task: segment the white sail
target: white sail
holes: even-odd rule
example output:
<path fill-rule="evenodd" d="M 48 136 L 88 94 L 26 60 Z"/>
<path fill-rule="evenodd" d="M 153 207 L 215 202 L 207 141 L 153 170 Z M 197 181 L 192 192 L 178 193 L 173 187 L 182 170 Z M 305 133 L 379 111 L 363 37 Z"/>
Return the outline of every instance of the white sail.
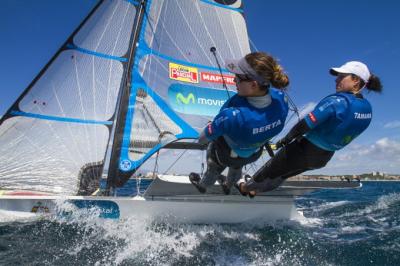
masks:
<path fill-rule="evenodd" d="M 222 69 L 227 88 L 224 88 L 221 76 L 215 57 L 209 48 L 215 47 L 217 51 L 216 56 L 221 64 L 227 59 L 240 57 L 250 52 L 249 42 L 242 7 L 241 1 L 175 0 L 152 0 L 147 2 L 140 35 L 138 39 L 134 62 L 132 70 L 132 84 L 125 124 L 119 157 L 112 157 L 119 160 L 118 173 L 114 175 L 116 179 L 121 181 L 121 176 L 126 175 L 125 180 L 146 160 L 153 154 L 170 142 L 181 139 L 193 139 L 198 137 L 198 131 L 204 127 L 209 120 L 216 115 L 221 107 L 228 98 L 228 94 L 233 95 L 235 91 L 235 85 L 232 77 L 226 70 Z"/>
<path fill-rule="evenodd" d="M 121 197 L 116 193 L 144 162 L 160 149 L 169 147 L 192 148 L 197 145 L 182 142 L 199 137 L 198 133 L 215 114 L 235 90 L 234 78 L 225 70 L 217 66 L 229 58 L 238 58 L 250 52 L 241 0 L 101 0 L 51 60 L 0 120 L 0 210 L 28 213 L 60 213 L 60 202 L 67 200 L 68 214 L 75 208 L 96 209 L 103 218 L 148 216 L 165 221 L 204 223 L 230 223 L 299 218 L 293 200 L 294 196 L 322 188 L 353 188 L 361 185 L 340 182 L 336 184 L 321 182 L 288 182 L 275 191 L 259 195 L 254 200 L 235 194 L 226 196 L 217 185 L 209 189 L 207 194 L 201 194 L 191 185 L 187 176 L 162 175 L 142 183 L 140 177 L 136 178 L 136 197 Z M 98 180 L 102 174 L 108 181 L 101 183 L 102 192 L 91 197 L 91 179 Z M 113 193 L 118 197 L 101 197 Z M 213 46 L 217 53 L 210 52 Z M 67 194 L 61 196 L 48 193 Z"/>
<path fill-rule="evenodd" d="M 24 92 L 1 120 L 0 133 L 0 188 L 13 189 L 25 189 L 66 194 L 77 194 L 80 169 L 89 163 L 103 161 L 114 120 L 117 100 L 127 67 L 129 45 L 137 8 L 132 3 L 122 0 L 106 0 L 99 3 Z"/>

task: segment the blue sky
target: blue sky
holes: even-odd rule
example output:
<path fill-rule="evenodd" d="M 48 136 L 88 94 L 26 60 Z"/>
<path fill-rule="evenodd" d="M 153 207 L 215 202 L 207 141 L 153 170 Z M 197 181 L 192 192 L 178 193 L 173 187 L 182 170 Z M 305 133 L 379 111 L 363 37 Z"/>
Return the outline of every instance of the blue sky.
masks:
<path fill-rule="evenodd" d="M 369 66 L 371 71 L 380 77 L 384 85 L 384 91 L 382 95 L 370 93 L 367 97 L 373 105 L 374 113 L 373 121 L 365 133 L 343 150 L 337 153 L 327 167 L 314 173 L 358 173 L 376 170 L 392 173 L 400 173 L 400 108 L 397 101 L 400 97 L 400 91 L 397 80 L 400 72 L 400 36 L 398 28 L 400 24 L 400 2 L 387 0 L 382 1 L 374 0 L 339 0 L 332 2 L 313 0 L 281 0 L 277 1 L 249 0 L 245 2 L 245 14 L 248 25 L 248 31 L 252 42 L 258 50 L 265 51 L 279 58 L 291 79 L 290 94 L 299 107 L 312 105 L 330 93 L 334 92 L 334 78 L 328 74 L 328 69 L 351 60 L 361 60 Z M 5 112 L 81 21 L 96 2 L 95 0 L 35 0 L 2 0 L 0 12 L 0 24 L 2 60 L 0 60 L 0 116 Z"/>

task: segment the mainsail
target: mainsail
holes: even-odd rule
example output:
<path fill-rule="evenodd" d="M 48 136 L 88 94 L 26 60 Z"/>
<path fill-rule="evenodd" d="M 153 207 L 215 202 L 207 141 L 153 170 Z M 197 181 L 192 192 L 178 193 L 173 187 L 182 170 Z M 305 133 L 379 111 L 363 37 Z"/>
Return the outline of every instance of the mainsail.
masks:
<path fill-rule="evenodd" d="M 214 57 L 210 50 L 211 46 L 217 48 L 217 57 L 220 62 L 224 62 L 228 58 L 236 58 L 244 55 L 250 51 L 241 1 L 219 1 L 197 0 L 184 1 L 172 0 L 152 0 L 147 2 L 140 35 L 138 40 L 132 72 L 132 85 L 125 122 L 121 143 L 117 146 L 121 150 L 115 150 L 111 162 L 119 165 L 110 168 L 115 170 L 110 173 L 109 186 L 122 185 L 140 165 L 161 148 L 175 140 L 197 138 L 199 130 L 203 128 L 212 117 L 216 115 L 222 105 L 228 98 L 227 92 L 222 85 L 222 78 L 228 86 L 231 96 L 235 90 L 234 78 L 225 71 L 223 78 L 220 74 Z M 177 141 L 175 147 L 179 146 Z"/>
<path fill-rule="evenodd" d="M 100 1 L 44 68 L 2 118 L 0 129 L 0 187 L 10 189 L 24 189 L 65 194 L 76 194 L 78 187 L 81 168 L 89 163 L 103 161 L 113 124 L 118 96 L 124 85 L 124 77 L 128 71 L 128 57 L 136 10 L 135 6 L 128 1 L 107 1 Z"/>
<path fill-rule="evenodd" d="M 169 147 L 173 141 L 175 146 L 189 147 L 180 140 L 197 138 L 199 129 L 203 128 L 235 90 L 233 79 L 224 69 L 222 78 L 210 48 L 216 46 L 219 63 L 228 58 L 237 58 L 250 52 L 241 0 L 151 0 L 145 1 L 123 0 L 104 0 L 99 2 L 93 10 L 1 119 L 0 130 L 0 187 L 10 189 L 25 189 L 65 194 L 76 194 L 79 189 L 81 175 L 91 170 L 108 178 L 107 184 L 109 188 L 123 185 L 147 159 L 162 148 Z M 222 86 L 223 80 L 227 85 L 227 90 Z"/>

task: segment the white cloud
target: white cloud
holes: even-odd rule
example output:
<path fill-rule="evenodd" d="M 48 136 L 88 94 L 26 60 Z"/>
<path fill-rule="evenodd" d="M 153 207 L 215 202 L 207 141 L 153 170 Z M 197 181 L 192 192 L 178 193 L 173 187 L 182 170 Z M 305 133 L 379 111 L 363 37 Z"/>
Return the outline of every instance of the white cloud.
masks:
<path fill-rule="evenodd" d="M 320 173 L 335 174 L 356 174 L 377 171 L 396 174 L 400 174 L 400 142 L 386 137 L 380 139 L 369 145 L 361 145 L 356 143 L 352 144 L 337 152 L 325 168 L 319 170 Z"/>
<path fill-rule="evenodd" d="M 400 128 L 400 121 L 396 120 L 385 124 L 384 127 L 385 128 L 391 129 L 396 128 Z"/>

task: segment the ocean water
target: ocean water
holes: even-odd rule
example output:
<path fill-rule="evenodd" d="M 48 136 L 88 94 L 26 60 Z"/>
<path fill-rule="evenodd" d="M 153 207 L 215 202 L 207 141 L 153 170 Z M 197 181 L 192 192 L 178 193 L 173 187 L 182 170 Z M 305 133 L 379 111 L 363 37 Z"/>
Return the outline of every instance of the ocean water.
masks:
<path fill-rule="evenodd" d="M 294 221 L 260 225 L 176 225 L 156 223 L 138 218 L 120 221 L 96 218 L 89 213 L 79 213 L 67 219 L 53 217 L 44 219 L 14 219 L 0 218 L 0 265 L 400 265 L 400 182 L 364 182 L 362 189 L 352 190 L 321 190 L 299 198 L 296 202 L 298 208 L 306 218 L 302 223 Z"/>

